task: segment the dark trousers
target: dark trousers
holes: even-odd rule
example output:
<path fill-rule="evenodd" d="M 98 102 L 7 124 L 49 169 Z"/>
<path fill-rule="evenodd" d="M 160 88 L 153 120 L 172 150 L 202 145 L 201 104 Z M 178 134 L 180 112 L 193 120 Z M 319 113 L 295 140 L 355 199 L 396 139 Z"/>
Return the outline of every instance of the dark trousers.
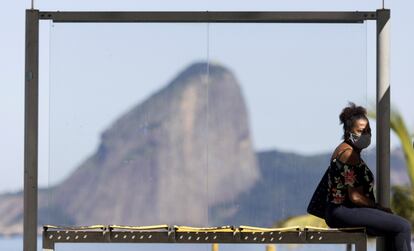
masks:
<path fill-rule="evenodd" d="M 327 207 L 325 220 L 328 226 L 332 228 L 349 227 L 365 227 L 368 235 L 375 236 L 383 236 L 387 239 L 386 241 L 390 246 L 386 247 L 386 251 L 411 251 L 411 225 L 409 221 L 402 217 L 395 214 L 388 213 L 378 209 L 363 207 L 350 207 L 342 205 L 337 205 L 330 203 L 331 204 Z"/>

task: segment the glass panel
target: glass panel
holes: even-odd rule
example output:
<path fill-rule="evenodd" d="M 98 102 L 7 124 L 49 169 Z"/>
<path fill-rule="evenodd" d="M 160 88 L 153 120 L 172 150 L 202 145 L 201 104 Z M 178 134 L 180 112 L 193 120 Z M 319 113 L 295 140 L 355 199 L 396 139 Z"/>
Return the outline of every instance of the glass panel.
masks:
<path fill-rule="evenodd" d="M 209 124 L 221 128 L 230 128 L 234 132 L 238 132 L 238 147 L 226 147 L 226 156 L 233 156 L 234 149 L 248 149 L 251 155 L 244 153 L 240 156 L 242 165 L 225 166 L 227 172 L 230 168 L 234 168 L 233 174 L 221 171 L 213 172 L 209 166 L 209 180 L 219 180 L 221 176 L 234 177 L 231 184 L 227 182 L 221 184 L 229 197 L 224 199 L 224 203 L 216 203 L 224 194 L 221 189 L 215 190 L 210 188 L 215 186 L 209 182 L 210 222 L 216 224 L 274 226 L 280 221 L 296 215 L 306 214 L 306 208 L 313 191 L 329 164 L 330 155 L 341 140 L 342 128 L 339 124 L 339 112 L 351 101 L 363 106 L 367 106 L 366 85 L 366 25 L 356 24 L 210 24 L 209 37 L 210 77 L 213 69 L 223 67 L 228 71 L 228 82 L 234 81 L 234 91 L 222 92 L 233 96 L 229 97 L 220 96 L 228 107 L 232 105 L 238 107 L 228 114 L 217 119 Z M 221 163 L 220 156 L 209 152 L 209 163 Z M 219 84 L 210 80 L 210 89 Z M 208 145 L 214 149 L 216 142 Z M 233 116 L 236 121 L 231 125 Z M 240 99 L 235 98 L 240 93 Z"/>
<path fill-rule="evenodd" d="M 146 24 L 54 24 L 51 29 L 50 80 L 49 188 L 40 191 L 41 224 L 64 225 L 92 225 L 96 224 L 139 225 L 168 224 L 196 226 L 248 225 L 268 227 L 277 226 L 290 217 L 306 213 L 306 206 L 313 191 L 329 163 L 330 154 L 341 141 L 342 128 L 339 124 L 339 114 L 349 101 L 367 106 L 366 73 L 366 24 L 226 24 L 222 23 L 198 24 Z M 185 250 L 188 245 L 154 245 L 154 249 Z M 147 249 L 145 245 L 121 245 L 122 250 Z M 258 245 L 238 245 L 238 249 L 254 249 Z M 210 249 L 211 245 L 193 245 L 194 249 Z M 72 245 L 59 245 L 59 250 L 69 250 Z M 225 249 L 235 249 L 233 245 L 221 245 Z M 298 251 L 308 246 L 297 245 Z M 288 245 L 280 245 L 283 251 Z"/>
<path fill-rule="evenodd" d="M 207 64 L 193 64 L 198 61 L 206 61 L 206 47 L 205 24 L 54 24 L 52 29 L 50 111 L 50 182 L 49 197 L 50 211 L 50 223 L 83 225 L 102 224 L 137 225 L 168 224 L 207 225 L 207 214 L 205 164 L 207 143 L 202 132 L 206 132 L 206 102 L 198 98 L 205 98 Z"/>

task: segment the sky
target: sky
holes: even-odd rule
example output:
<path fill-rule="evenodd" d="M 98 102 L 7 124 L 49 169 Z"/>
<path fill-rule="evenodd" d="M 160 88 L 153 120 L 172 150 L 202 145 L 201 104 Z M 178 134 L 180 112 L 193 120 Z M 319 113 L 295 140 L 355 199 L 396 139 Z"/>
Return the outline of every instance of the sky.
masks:
<path fill-rule="evenodd" d="M 233 70 L 242 88 L 248 106 L 255 149 L 261 150 L 274 148 L 306 154 L 312 154 L 329 151 L 339 141 L 340 131 L 337 115 L 349 99 L 364 105 L 375 99 L 375 24 L 370 23 L 359 25 L 334 25 L 321 27 L 317 25 L 219 25 L 213 24 L 165 25 L 92 25 L 54 24 L 44 21 L 41 25 L 40 56 L 40 78 L 39 185 L 43 186 L 60 181 L 90 153 L 95 150 L 99 141 L 99 134 L 124 112 L 146 98 L 151 93 L 165 85 L 179 72 L 195 60 L 210 60 L 219 62 Z M 0 126 L 1 140 L 0 170 L 2 174 L 0 192 L 20 190 L 23 186 L 24 74 L 24 10 L 30 7 L 30 1 L 10 1 L 7 6 L 9 10 L 1 16 L 0 29 L 5 39 L 0 39 L 0 101 L 0 116 L 4 119 Z M 373 11 L 381 7 L 382 1 L 241 1 L 211 1 L 34 1 L 35 7 L 41 10 L 116 10 L 135 11 L 157 10 L 174 11 L 182 10 L 299 11 Z M 410 77 L 411 59 L 414 55 L 412 43 L 414 32 L 410 27 L 410 10 L 414 4 L 407 1 L 397 0 L 392 2 L 385 1 L 385 7 L 391 9 L 391 97 L 393 108 L 400 110 L 411 130 L 414 131 L 414 114 L 411 109 L 414 90 Z M 316 123 L 297 123 L 297 117 L 291 115 L 302 110 L 302 121 L 316 121 Z M 111 84 L 121 75 L 125 78 L 117 83 L 117 89 L 113 89 Z M 270 107 L 280 107 L 291 104 L 291 112 Z M 149 65 L 158 70 L 141 70 L 138 75 L 136 71 Z M 90 103 L 90 94 L 97 90 L 99 94 Z M 324 117 L 316 112 L 319 107 L 324 107 Z M 113 62 L 126 64 L 113 70 Z M 274 68 L 284 68 L 288 69 L 274 74 Z M 311 103 L 313 107 L 298 105 L 297 99 L 303 104 Z M 392 146 L 399 144 L 392 134 Z M 110 35 L 104 32 L 109 26 L 112 31 Z M 105 107 L 99 113 L 95 112 L 97 107 Z M 134 81 L 147 84 L 138 87 Z M 93 120 L 84 121 L 93 113 Z M 251 49 L 241 56 L 240 51 Z M 282 87 L 273 83 L 287 83 Z M 151 54 L 151 49 L 162 53 Z"/>

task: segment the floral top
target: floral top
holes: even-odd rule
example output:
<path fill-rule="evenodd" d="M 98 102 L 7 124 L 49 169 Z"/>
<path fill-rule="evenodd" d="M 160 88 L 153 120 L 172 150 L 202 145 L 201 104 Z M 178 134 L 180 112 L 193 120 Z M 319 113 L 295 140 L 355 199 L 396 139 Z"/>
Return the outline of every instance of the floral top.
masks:
<path fill-rule="evenodd" d="M 374 183 L 374 178 L 373 174 L 366 164 L 361 160 L 360 164 L 352 165 L 346 164 L 335 158 L 331 162 L 328 174 L 328 193 L 327 200 L 332 203 L 337 204 L 342 204 L 350 206 L 355 206 L 349 198 L 348 195 L 348 190 L 347 190 L 349 186 L 354 187 L 362 186 L 364 194 L 369 198 L 375 202 L 375 199 L 373 191 Z"/>

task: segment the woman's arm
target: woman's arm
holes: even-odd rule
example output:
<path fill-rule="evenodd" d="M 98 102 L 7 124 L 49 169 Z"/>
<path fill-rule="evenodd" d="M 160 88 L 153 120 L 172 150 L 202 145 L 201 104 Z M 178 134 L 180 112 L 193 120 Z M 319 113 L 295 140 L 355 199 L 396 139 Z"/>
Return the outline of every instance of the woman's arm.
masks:
<path fill-rule="evenodd" d="M 350 199 L 357 206 L 374 208 L 390 213 L 394 213 L 391 209 L 386 207 L 382 207 L 380 204 L 376 203 L 372 200 L 364 195 L 362 186 L 360 186 L 355 188 L 351 187 L 348 188 L 348 195 Z"/>
<path fill-rule="evenodd" d="M 348 196 L 352 202 L 353 203 L 358 206 L 375 208 L 378 206 L 377 205 L 374 201 L 367 197 L 363 194 L 363 187 L 361 186 L 357 186 L 359 187 L 348 187 Z"/>
<path fill-rule="evenodd" d="M 376 203 L 368 197 L 364 195 L 363 188 L 362 186 L 352 187 L 353 186 L 348 186 L 348 196 L 351 201 L 356 205 L 362 207 L 367 207 L 379 209 L 387 212 L 392 213 L 391 209 L 383 207 L 377 203 Z M 350 164 L 351 165 L 355 165 L 359 163 L 360 159 L 358 154 L 351 149 L 352 150 L 346 151 L 340 156 L 340 160 L 344 163 Z"/>

